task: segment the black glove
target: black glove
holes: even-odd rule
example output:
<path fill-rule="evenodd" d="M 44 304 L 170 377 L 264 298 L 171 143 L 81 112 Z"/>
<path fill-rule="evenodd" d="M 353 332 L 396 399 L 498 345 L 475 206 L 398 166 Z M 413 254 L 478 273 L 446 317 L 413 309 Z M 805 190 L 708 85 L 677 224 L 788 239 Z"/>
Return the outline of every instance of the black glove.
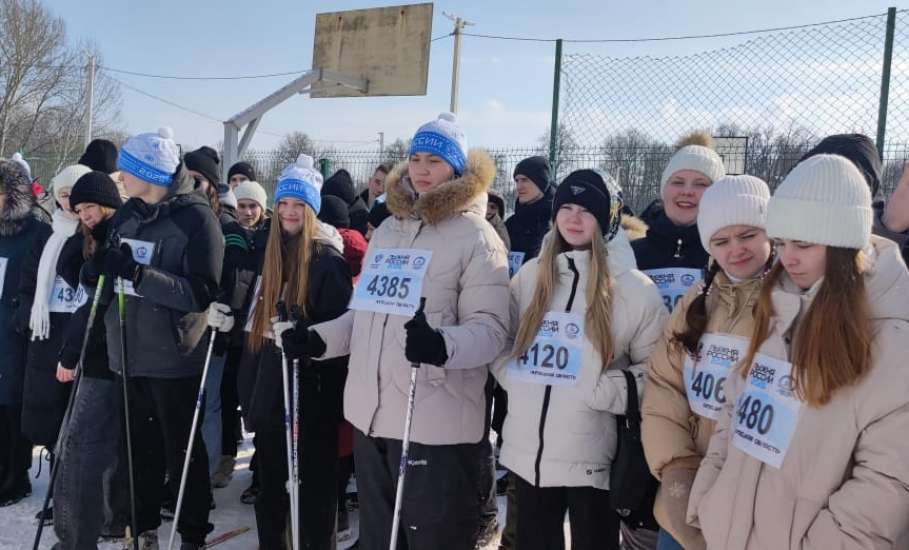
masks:
<path fill-rule="evenodd" d="M 110 229 L 110 218 L 98 222 L 90 231 L 90 234 L 97 244 L 99 249 L 107 245 L 109 229 Z"/>
<path fill-rule="evenodd" d="M 131 281 L 137 281 L 141 265 L 134 260 L 132 250 L 129 244 L 124 242 L 117 248 L 110 248 L 104 253 L 103 268 L 103 272 L 113 277 L 119 277 Z"/>
<path fill-rule="evenodd" d="M 281 333 L 281 342 L 283 347 L 283 351 L 289 360 L 301 359 L 306 359 L 323 355 L 326 350 L 326 344 L 316 332 L 309 330 L 309 326 L 304 323 L 297 323 L 295 327 L 287 329 Z"/>
<path fill-rule="evenodd" d="M 406 332 L 405 357 L 412 363 L 424 363 L 440 367 L 448 360 L 444 339 L 440 331 L 431 327 L 428 323 L 424 313 L 420 312 L 404 325 Z"/>

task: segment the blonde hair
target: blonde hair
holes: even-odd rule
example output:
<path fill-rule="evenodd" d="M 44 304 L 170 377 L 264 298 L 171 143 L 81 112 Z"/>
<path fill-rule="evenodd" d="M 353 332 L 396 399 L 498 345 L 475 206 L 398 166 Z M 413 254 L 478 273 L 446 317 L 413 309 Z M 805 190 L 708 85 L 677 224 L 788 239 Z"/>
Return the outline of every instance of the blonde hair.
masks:
<path fill-rule="evenodd" d="M 601 370 L 612 360 L 613 344 L 611 335 L 612 293 L 612 279 L 608 270 L 606 242 L 599 231 L 595 231 L 590 249 L 591 259 L 585 294 L 587 306 L 585 317 L 585 335 L 602 358 Z M 521 357 L 532 345 L 544 317 L 551 307 L 550 303 L 559 277 L 557 256 L 571 248 L 554 225 L 545 238 L 538 262 L 537 280 L 531 303 L 522 315 L 512 354 L 516 358 Z"/>
<path fill-rule="evenodd" d="M 872 368 L 871 355 L 872 335 L 870 307 L 866 293 L 864 278 L 864 256 L 860 250 L 835 247 L 828 247 L 824 279 L 808 310 L 799 322 L 794 335 L 791 354 L 792 370 L 797 395 L 813 407 L 827 404 L 838 389 L 855 383 Z M 742 375 L 746 377 L 760 346 L 768 339 L 770 319 L 774 316 L 771 296 L 784 271 L 782 264 L 777 263 L 766 278 L 755 308 L 755 322 L 749 349 L 742 366 Z"/>
<path fill-rule="evenodd" d="M 273 218 L 268 237 L 262 274 L 262 280 L 249 336 L 248 341 L 252 351 L 260 351 L 264 340 L 264 334 L 269 330 L 270 320 L 276 313 L 276 305 L 278 301 L 284 300 L 289 307 L 295 305 L 299 307 L 303 319 L 307 317 L 307 297 L 309 282 L 309 269 L 314 249 L 314 239 L 318 221 L 311 208 L 304 208 L 303 228 L 295 250 L 288 250 L 288 258 L 284 258 L 282 242 L 282 232 L 277 215 Z M 285 270 L 287 274 L 287 288 L 283 296 L 281 295 Z M 292 264 L 285 266 L 285 260 L 291 260 Z"/>
<path fill-rule="evenodd" d="M 80 222 L 79 226 L 83 237 L 82 255 L 83 259 L 87 259 L 93 255 L 97 248 L 97 243 L 91 233 L 91 230 L 84 224 Z M 117 210 L 108 206 L 98 205 L 100 210 L 103 221 L 110 219 Z"/>

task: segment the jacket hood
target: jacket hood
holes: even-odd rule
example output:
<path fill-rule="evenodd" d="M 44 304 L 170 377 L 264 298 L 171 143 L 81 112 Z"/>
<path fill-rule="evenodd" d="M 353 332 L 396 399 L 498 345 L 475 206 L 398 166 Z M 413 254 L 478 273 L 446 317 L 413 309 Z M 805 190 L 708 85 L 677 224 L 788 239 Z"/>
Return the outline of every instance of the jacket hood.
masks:
<path fill-rule="evenodd" d="M 316 230 L 315 237 L 315 241 L 320 244 L 331 247 L 343 254 L 344 250 L 344 241 L 342 236 L 335 227 L 323 222 L 319 221 Z"/>
<path fill-rule="evenodd" d="M 909 321 L 909 273 L 901 256 L 899 248 L 893 241 L 873 235 L 868 252 L 870 263 L 865 275 L 866 290 L 871 308 L 871 317 L 876 320 L 893 319 Z"/>
<path fill-rule="evenodd" d="M 471 149 L 468 154 L 467 164 L 463 175 L 439 185 L 435 188 L 418 196 L 414 190 L 407 173 L 407 161 L 399 163 L 386 178 L 387 207 L 393 216 L 400 218 L 418 218 L 431 225 L 438 223 L 457 214 L 470 211 L 485 217 L 487 198 L 486 194 L 495 177 L 496 171 L 495 165 L 487 153 L 479 149 Z"/>
<path fill-rule="evenodd" d="M 357 198 L 353 181 L 351 175 L 344 169 L 340 169 L 324 181 L 321 191 L 321 196 L 329 195 L 337 197 L 343 200 L 345 204 L 352 205 Z"/>
<path fill-rule="evenodd" d="M 0 189 L 6 196 L 3 208 L 0 212 L 0 236 L 10 236 L 18 234 L 23 230 L 35 204 L 34 197 L 31 192 L 31 182 L 28 178 L 25 171 L 18 162 L 0 159 Z"/>

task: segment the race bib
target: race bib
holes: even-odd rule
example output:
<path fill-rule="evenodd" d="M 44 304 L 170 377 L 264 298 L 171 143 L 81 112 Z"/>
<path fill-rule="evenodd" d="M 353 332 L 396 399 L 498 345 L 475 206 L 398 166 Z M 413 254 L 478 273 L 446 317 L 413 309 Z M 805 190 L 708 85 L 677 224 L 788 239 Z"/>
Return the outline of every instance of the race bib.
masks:
<path fill-rule="evenodd" d="M 512 277 L 518 272 L 523 264 L 525 253 L 523 252 L 509 252 L 508 256 L 509 276 Z"/>
<path fill-rule="evenodd" d="M 432 255 L 432 251 L 413 249 L 376 249 L 369 254 L 351 300 L 350 309 L 413 317 L 419 306 L 423 283 Z"/>
<path fill-rule="evenodd" d="M 716 421 L 722 408 L 726 402 L 725 383 L 731 370 L 745 354 L 749 343 L 746 339 L 728 335 L 707 333 L 700 339 L 697 357 L 686 354 L 683 372 L 683 377 L 687 396 L 691 410 L 699 415 Z"/>
<path fill-rule="evenodd" d="M 777 469 L 781 466 L 795 431 L 802 403 L 794 393 L 794 381 L 791 375 L 791 364 L 759 353 L 755 358 L 747 377 L 745 389 L 737 399 L 733 420 L 733 445 L 740 450 Z"/>
<path fill-rule="evenodd" d="M 5 276 L 8 262 L 8 258 L 0 257 L 0 298 L 2 298 L 4 290 Z"/>
<path fill-rule="evenodd" d="M 572 386 L 576 384 L 582 363 L 583 319 L 579 314 L 560 312 L 548 312 L 542 321 L 537 336 L 527 351 L 520 357 L 512 361 L 508 367 L 508 376 L 522 382 L 547 385 Z"/>
<path fill-rule="evenodd" d="M 702 270 L 690 268 L 666 268 L 662 269 L 656 269 L 644 270 L 643 272 L 651 278 L 656 285 L 663 299 L 665 305 L 670 313 L 692 285 L 696 282 L 702 279 Z"/>
<path fill-rule="evenodd" d="M 58 274 L 55 279 L 51 295 L 49 297 L 49 311 L 56 313 L 73 313 L 88 301 L 88 297 L 84 287 L 80 284 L 75 290 L 69 285 Z"/>
<path fill-rule="evenodd" d="M 126 238 L 122 238 L 121 241 L 129 244 L 132 250 L 134 261 L 142 265 L 150 265 L 152 259 L 155 251 L 155 243 L 133 239 Z M 133 281 L 123 280 L 123 289 L 125 294 L 136 297 L 142 297 L 136 291 L 132 282 Z M 121 280 L 119 277 L 115 285 L 115 290 L 119 293 Z"/>

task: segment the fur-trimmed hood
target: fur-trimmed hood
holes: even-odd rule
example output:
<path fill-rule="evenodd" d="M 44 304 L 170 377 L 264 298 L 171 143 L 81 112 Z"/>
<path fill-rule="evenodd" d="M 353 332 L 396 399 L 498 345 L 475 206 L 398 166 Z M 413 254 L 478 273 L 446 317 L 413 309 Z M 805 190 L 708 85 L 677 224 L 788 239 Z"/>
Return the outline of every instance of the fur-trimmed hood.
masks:
<path fill-rule="evenodd" d="M 495 165 L 487 153 L 480 149 L 471 149 L 468 153 L 466 168 L 462 176 L 446 182 L 431 190 L 418 196 L 414 190 L 407 173 L 408 161 L 400 162 L 387 176 L 385 184 L 388 210 L 397 218 L 421 218 L 426 224 L 434 225 L 456 214 L 469 211 L 485 216 L 487 199 L 486 194 L 495 177 L 496 171 Z"/>
<path fill-rule="evenodd" d="M 648 226 L 644 221 L 637 217 L 628 215 L 622 215 L 621 224 L 630 242 L 636 240 L 646 237 Z"/>
<path fill-rule="evenodd" d="M 31 215 L 35 202 L 34 196 L 31 192 L 31 182 L 23 167 L 15 161 L 0 158 L 0 189 L 5 195 L 5 201 L 3 207 L 0 211 L 0 237 L 6 237 L 19 234 L 24 228 L 27 220 Z"/>

